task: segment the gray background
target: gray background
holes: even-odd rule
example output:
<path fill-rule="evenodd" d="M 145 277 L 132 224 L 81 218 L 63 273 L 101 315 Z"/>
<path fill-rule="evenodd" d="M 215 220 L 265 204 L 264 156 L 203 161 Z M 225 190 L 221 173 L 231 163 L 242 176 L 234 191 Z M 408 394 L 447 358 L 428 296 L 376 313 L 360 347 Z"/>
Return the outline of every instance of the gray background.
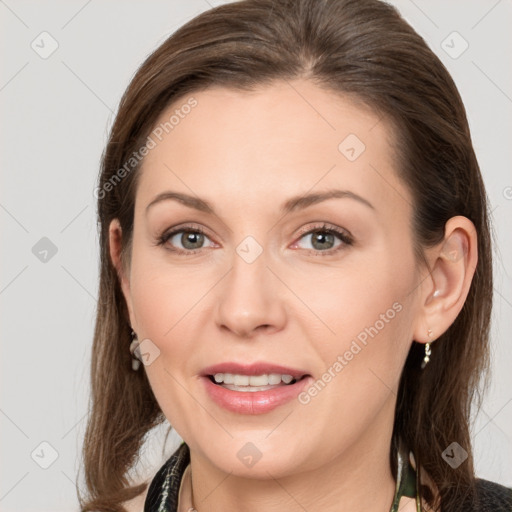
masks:
<path fill-rule="evenodd" d="M 0 0 L 0 33 L 2 53 L 0 82 L 1 130 L 1 161 L 0 215 L 2 234 L 0 297 L 2 336 L 0 426 L 2 439 L 0 459 L 0 511 L 78 511 L 75 490 L 88 396 L 88 369 L 96 303 L 99 249 L 96 227 L 94 190 L 100 156 L 122 92 L 142 60 L 178 27 L 198 13 L 222 2 L 201 0 L 157 1 L 47 1 Z M 497 244 L 495 303 L 493 322 L 493 384 L 473 429 L 477 474 L 512 487 L 512 354 L 510 342 L 512 311 L 511 255 L 512 251 L 510 223 L 507 230 L 505 220 L 512 218 L 511 132 L 512 72 L 510 67 L 512 0 L 453 0 L 394 0 L 397 7 L 445 63 L 457 83 L 468 112 L 474 143 L 492 205 Z M 163 461 L 159 448 L 164 429 L 158 429 L 147 446 L 140 476 L 150 476 Z M 40 54 L 51 49 L 51 44 L 58 44 L 56 51 L 45 59 Z M 179 440 L 174 436 L 167 446 L 166 456 Z M 466 40 L 468 49 L 458 56 Z"/>

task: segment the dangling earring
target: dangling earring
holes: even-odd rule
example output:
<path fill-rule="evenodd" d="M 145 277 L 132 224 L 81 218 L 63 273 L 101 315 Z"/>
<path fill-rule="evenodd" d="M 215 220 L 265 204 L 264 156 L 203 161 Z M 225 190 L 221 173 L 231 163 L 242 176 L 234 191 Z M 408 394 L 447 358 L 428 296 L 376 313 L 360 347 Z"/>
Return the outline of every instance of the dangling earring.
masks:
<path fill-rule="evenodd" d="M 430 342 L 425 343 L 425 355 L 423 360 L 421 364 L 421 369 L 424 369 L 430 360 L 431 351 Z M 432 330 L 428 329 L 427 333 L 430 339 L 431 337 L 432 339 Z"/>
<path fill-rule="evenodd" d="M 132 338 L 132 340 L 130 346 L 130 352 L 132 356 L 132 368 L 135 372 L 139 369 L 141 361 L 140 360 L 139 342 L 136 333 L 132 330 L 131 334 Z"/>

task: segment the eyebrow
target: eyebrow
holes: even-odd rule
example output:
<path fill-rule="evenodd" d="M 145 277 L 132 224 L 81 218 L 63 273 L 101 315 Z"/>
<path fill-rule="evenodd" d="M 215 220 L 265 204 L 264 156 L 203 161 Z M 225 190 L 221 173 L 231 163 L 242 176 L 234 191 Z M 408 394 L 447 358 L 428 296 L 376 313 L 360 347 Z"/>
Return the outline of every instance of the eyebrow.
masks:
<path fill-rule="evenodd" d="M 330 199 L 339 198 L 347 198 L 355 200 L 368 207 L 375 210 L 374 206 L 368 201 L 362 197 L 348 190 L 333 189 L 327 191 L 297 196 L 290 198 L 282 205 L 281 210 L 282 214 L 287 214 L 297 210 L 304 209 L 308 207 Z M 175 200 L 188 207 L 200 211 L 211 214 L 215 214 L 214 209 L 210 203 L 203 199 L 186 194 L 170 191 L 166 191 L 157 195 L 146 207 L 146 214 L 151 207 L 158 203 L 168 200 Z"/>

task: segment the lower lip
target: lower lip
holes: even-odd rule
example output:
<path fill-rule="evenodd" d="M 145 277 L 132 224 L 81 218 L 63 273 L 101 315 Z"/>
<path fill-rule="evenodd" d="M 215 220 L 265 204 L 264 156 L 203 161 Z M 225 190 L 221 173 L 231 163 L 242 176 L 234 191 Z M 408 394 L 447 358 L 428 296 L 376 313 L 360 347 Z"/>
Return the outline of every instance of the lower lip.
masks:
<path fill-rule="evenodd" d="M 222 386 L 213 383 L 208 376 L 201 377 L 205 384 L 206 390 L 212 400 L 222 407 L 230 411 L 242 414 L 262 414 L 270 411 L 296 398 L 301 391 L 313 380 L 312 377 L 308 376 L 293 384 L 279 386 L 275 388 L 263 391 L 235 391 L 227 389 Z"/>

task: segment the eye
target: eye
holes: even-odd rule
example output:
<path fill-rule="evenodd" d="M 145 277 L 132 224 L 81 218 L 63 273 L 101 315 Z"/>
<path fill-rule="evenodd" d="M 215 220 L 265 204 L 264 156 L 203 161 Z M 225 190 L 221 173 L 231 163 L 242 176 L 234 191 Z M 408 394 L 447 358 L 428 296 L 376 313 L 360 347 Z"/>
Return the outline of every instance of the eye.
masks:
<path fill-rule="evenodd" d="M 353 244 L 353 239 L 346 231 L 336 227 L 325 224 L 318 226 L 316 226 L 301 234 L 300 240 L 309 238 L 309 246 L 305 249 L 317 254 L 324 253 L 321 255 L 328 255 L 343 249 Z M 296 248 L 299 242 L 296 242 L 291 248 Z"/>
<path fill-rule="evenodd" d="M 200 226 L 181 226 L 181 227 L 170 230 L 159 237 L 157 245 L 161 245 L 168 244 L 171 251 L 174 251 L 180 254 L 192 254 L 204 248 L 205 240 L 210 240 Z"/>
<path fill-rule="evenodd" d="M 353 239 L 348 232 L 340 228 L 323 223 L 324 224 L 301 230 L 301 236 L 299 240 L 310 238 L 309 247 L 304 248 L 313 254 L 329 255 L 345 248 L 353 244 Z M 171 251 L 185 255 L 191 255 L 205 248 L 205 240 L 211 241 L 210 247 L 216 247 L 200 226 L 181 226 L 168 231 L 158 237 L 157 245 L 165 245 Z M 295 242 L 292 248 L 300 248 L 299 242 Z"/>

